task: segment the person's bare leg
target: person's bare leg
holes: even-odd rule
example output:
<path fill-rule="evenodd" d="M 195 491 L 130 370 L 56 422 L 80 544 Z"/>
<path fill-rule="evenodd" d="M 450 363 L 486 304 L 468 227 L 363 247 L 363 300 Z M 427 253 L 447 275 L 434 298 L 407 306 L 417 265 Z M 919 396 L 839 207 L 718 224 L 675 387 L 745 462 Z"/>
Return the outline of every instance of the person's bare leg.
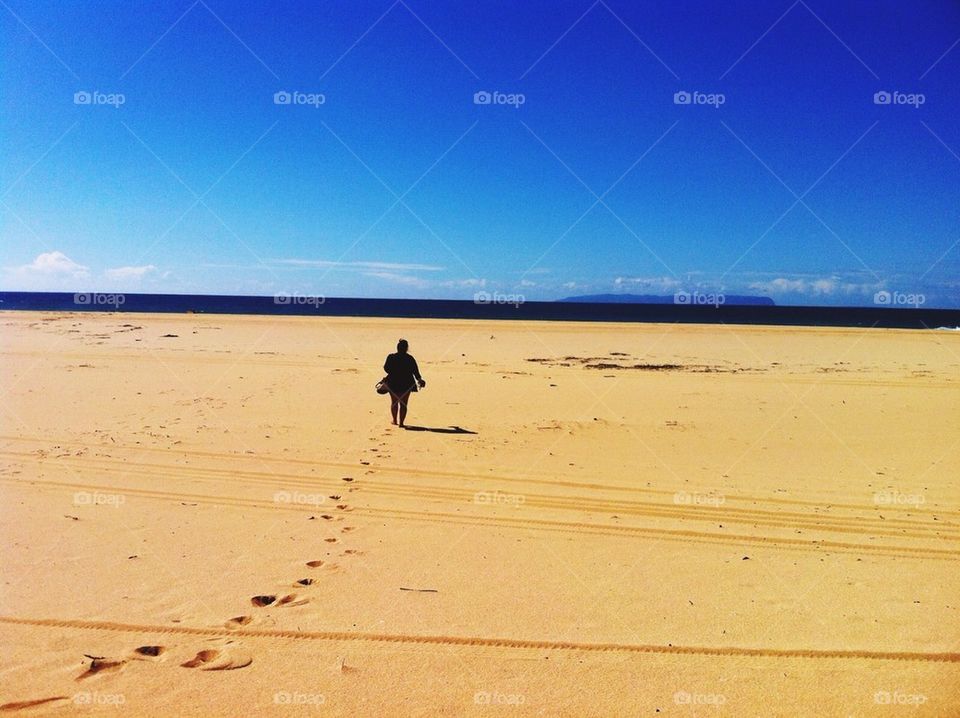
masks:
<path fill-rule="evenodd" d="M 407 404 L 409 396 L 409 391 L 401 396 L 399 400 L 400 404 L 399 409 L 399 426 L 402 427 L 404 426 L 405 420 L 407 413 Z"/>
<path fill-rule="evenodd" d="M 391 392 L 391 408 L 392 422 L 395 426 L 397 423 L 398 417 L 399 401 L 399 397 Z M 401 426 L 402 424 L 402 418 L 401 420 Z"/>

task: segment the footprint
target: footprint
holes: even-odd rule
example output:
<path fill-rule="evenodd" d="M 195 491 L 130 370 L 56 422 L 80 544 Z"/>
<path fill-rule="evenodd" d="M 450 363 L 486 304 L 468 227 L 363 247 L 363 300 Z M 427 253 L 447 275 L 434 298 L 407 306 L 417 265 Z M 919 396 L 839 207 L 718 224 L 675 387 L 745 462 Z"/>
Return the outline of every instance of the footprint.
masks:
<path fill-rule="evenodd" d="M 337 669 L 342 673 L 353 673 L 359 670 L 355 667 L 347 665 L 344 657 L 337 657 Z"/>
<path fill-rule="evenodd" d="M 297 594 L 288 594 L 279 600 L 277 604 L 279 606 L 288 606 L 290 607 L 303 605 L 309 602 L 308 598 L 297 600 Z"/>
<path fill-rule="evenodd" d="M 214 649 L 205 649 L 198 652 L 195 657 L 181 664 L 182 667 L 193 668 L 207 664 L 219 657 L 220 652 Z"/>
<path fill-rule="evenodd" d="M 325 541 L 329 543 L 332 543 L 337 542 L 338 539 L 336 538 L 330 537 L 332 538 L 326 538 Z"/>
<path fill-rule="evenodd" d="M 335 507 L 340 510 L 344 510 L 348 509 L 348 505 L 346 504 L 339 504 Z"/>
<path fill-rule="evenodd" d="M 312 568 L 316 568 L 321 566 L 324 565 L 324 561 L 320 560 L 311 560 L 306 563 L 307 566 Z"/>
<path fill-rule="evenodd" d="M 225 663 L 212 666 L 201 670 L 216 671 L 220 671 L 240 669 L 247 667 L 252 664 L 253 660 L 251 657 L 245 659 L 231 660 Z"/>
<path fill-rule="evenodd" d="M 363 551 L 355 549 L 348 549 L 343 552 L 343 555 L 363 555 L 364 553 Z"/>
<path fill-rule="evenodd" d="M 165 647 L 157 645 L 146 645 L 144 646 L 140 646 L 133 650 L 136 655 L 135 658 L 158 658 L 166 651 Z"/>
<path fill-rule="evenodd" d="M 243 668 L 252 664 L 252 658 L 236 659 L 225 658 L 222 662 L 214 663 L 221 655 L 220 651 L 213 649 L 205 649 L 198 652 L 195 657 L 181 664 L 182 667 L 189 668 L 195 668 L 199 667 L 203 670 L 212 671 L 231 670 Z"/>
<path fill-rule="evenodd" d="M 314 580 L 315 579 L 309 578 L 305 578 L 298 580 L 296 583 L 300 585 L 307 586 L 313 584 Z"/>
<path fill-rule="evenodd" d="M 86 671 L 75 679 L 78 681 L 86 679 L 92 676 L 105 671 L 110 672 L 117 671 L 127 662 L 124 660 L 92 659 L 90 665 Z"/>
<path fill-rule="evenodd" d="M 355 527 L 345 527 L 340 530 L 345 533 L 348 532 L 355 530 Z"/>
<path fill-rule="evenodd" d="M 16 711 L 41 705 L 55 701 L 66 700 L 70 700 L 71 697 L 63 696 L 15 702 L 11 702 L 0 705 L 0 711 Z"/>
<path fill-rule="evenodd" d="M 328 497 L 332 500 L 337 501 L 341 499 L 341 496 L 339 495 L 332 495 Z"/>
<path fill-rule="evenodd" d="M 272 604 L 276 601 L 276 596 L 270 595 L 258 595 L 251 598 L 251 602 L 254 606 L 259 607 L 263 607 L 268 606 Z"/>
<path fill-rule="evenodd" d="M 234 617 L 228 620 L 224 625 L 228 628 L 238 628 L 250 624 L 254 619 L 250 616 L 242 615 L 240 616 Z"/>

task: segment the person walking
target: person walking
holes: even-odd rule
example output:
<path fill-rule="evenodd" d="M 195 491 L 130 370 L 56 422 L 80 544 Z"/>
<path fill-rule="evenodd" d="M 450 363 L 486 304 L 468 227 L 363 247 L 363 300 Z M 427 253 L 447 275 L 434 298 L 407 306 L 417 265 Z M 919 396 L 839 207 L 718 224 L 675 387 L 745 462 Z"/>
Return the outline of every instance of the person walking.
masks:
<path fill-rule="evenodd" d="M 404 427 L 410 393 L 426 386 L 426 382 L 422 379 L 416 360 L 408 351 L 409 345 L 405 339 L 400 339 L 397 345 L 397 352 L 389 354 L 386 359 L 383 368 L 387 375 L 385 379 L 391 399 L 392 424 Z"/>

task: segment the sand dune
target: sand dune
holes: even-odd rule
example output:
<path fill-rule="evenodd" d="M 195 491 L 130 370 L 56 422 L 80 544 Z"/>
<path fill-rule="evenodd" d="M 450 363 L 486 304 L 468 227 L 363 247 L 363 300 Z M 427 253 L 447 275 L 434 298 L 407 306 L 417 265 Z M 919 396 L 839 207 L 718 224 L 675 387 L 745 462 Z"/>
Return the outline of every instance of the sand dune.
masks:
<path fill-rule="evenodd" d="M 960 338 L 948 332 L 699 326 L 1 312 L 4 403 L 0 433 L 0 534 L 5 548 L 0 616 L 0 713 L 64 715 L 121 706 L 128 715 L 513 715 L 960 716 L 960 411 Z M 429 387 L 412 398 L 408 432 L 389 425 L 386 401 L 372 390 L 384 358 L 400 335 L 409 339 Z"/>

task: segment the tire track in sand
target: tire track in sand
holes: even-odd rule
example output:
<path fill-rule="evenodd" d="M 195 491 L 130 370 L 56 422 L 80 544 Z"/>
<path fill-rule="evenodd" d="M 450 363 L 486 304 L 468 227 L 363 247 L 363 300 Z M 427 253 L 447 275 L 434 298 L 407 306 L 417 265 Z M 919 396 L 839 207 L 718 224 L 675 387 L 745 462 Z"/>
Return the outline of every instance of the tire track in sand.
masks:
<path fill-rule="evenodd" d="M 782 529 L 815 529 L 830 532 L 905 538 L 960 540 L 960 526 L 952 521 L 926 522 L 882 516 L 879 511 L 890 513 L 885 506 L 873 506 L 867 515 L 804 513 L 729 506 L 715 507 L 647 501 L 616 500 L 592 497 L 534 494 L 524 493 L 524 504 L 534 507 L 590 513 L 605 513 L 646 517 L 747 524 Z M 125 461 L 93 457 L 47 457 L 43 460 L 71 465 L 79 469 L 95 468 L 98 472 L 147 477 L 174 474 L 176 478 L 213 482 L 228 478 L 231 482 L 284 488 L 331 488 L 340 484 L 335 477 L 321 477 L 183 465 Z M 404 498 L 445 500 L 474 503 L 478 492 L 472 489 L 437 485 L 407 485 L 367 477 L 363 483 L 367 493 Z M 0 451 L 0 456 L 41 460 L 31 453 Z M 745 500 L 735 495 L 724 495 L 724 503 Z M 931 510 L 943 516 L 951 512 Z"/>
<path fill-rule="evenodd" d="M 369 507 L 356 507 L 351 509 L 354 516 L 381 517 L 446 524 L 488 526 L 503 528 L 566 532 L 588 535 L 608 535 L 632 538 L 656 537 L 661 539 L 693 543 L 714 543 L 741 546 L 746 544 L 816 552 L 826 549 L 845 553 L 906 558 L 923 558 L 960 561 L 960 549 L 947 549 L 886 545 L 875 545 L 826 540 L 725 533 L 567 521 L 459 514 L 430 511 L 415 511 Z M 216 506 L 230 506 L 312 513 L 316 511 L 316 507 L 306 504 L 302 505 L 178 492 L 170 492 L 78 483 L 0 478 L 0 483 L 48 487 L 71 490 L 117 492 L 146 499 L 169 501 L 184 500 Z"/>
<path fill-rule="evenodd" d="M 131 624 L 113 622 L 59 619 L 25 618 L 0 615 L 0 623 L 40 627 L 139 633 L 242 637 L 270 639 L 330 641 L 353 641 L 543 650 L 697 655 L 727 657 L 736 656 L 770 658 L 845 659 L 960 663 L 960 652 L 929 652 L 766 648 L 730 646 L 726 647 L 638 644 L 600 643 L 438 635 L 381 634 L 375 633 L 324 631 L 297 631 L 243 628 L 234 630 L 196 627 Z"/>
<path fill-rule="evenodd" d="M 263 454 L 247 455 L 224 452 L 214 452 L 184 447 L 170 448 L 138 446 L 70 439 L 58 440 L 47 437 L 32 437 L 0 434 L 0 440 L 60 447 L 108 449 L 112 451 L 125 451 L 135 454 L 150 453 L 215 459 L 219 462 L 232 461 L 248 462 L 252 457 L 261 463 L 272 464 L 328 468 L 350 471 L 364 470 L 373 472 L 415 476 L 427 478 L 464 479 L 482 482 L 499 482 L 526 485 L 542 485 L 566 488 L 672 496 L 677 490 L 648 488 L 628 485 L 605 484 L 590 482 L 562 481 L 537 476 L 519 477 L 493 473 L 481 474 L 456 471 L 370 465 L 361 466 L 354 462 L 344 462 L 271 456 Z M 819 501 L 747 495 L 726 495 L 727 500 L 748 501 L 770 504 L 806 507 L 846 509 L 875 509 L 877 504 L 859 504 L 828 500 Z M 960 518 L 960 511 L 948 509 L 910 508 L 892 505 L 883 507 L 890 513 L 905 512 L 955 516 Z M 275 473 L 247 471 L 248 474 L 279 475 Z"/>

